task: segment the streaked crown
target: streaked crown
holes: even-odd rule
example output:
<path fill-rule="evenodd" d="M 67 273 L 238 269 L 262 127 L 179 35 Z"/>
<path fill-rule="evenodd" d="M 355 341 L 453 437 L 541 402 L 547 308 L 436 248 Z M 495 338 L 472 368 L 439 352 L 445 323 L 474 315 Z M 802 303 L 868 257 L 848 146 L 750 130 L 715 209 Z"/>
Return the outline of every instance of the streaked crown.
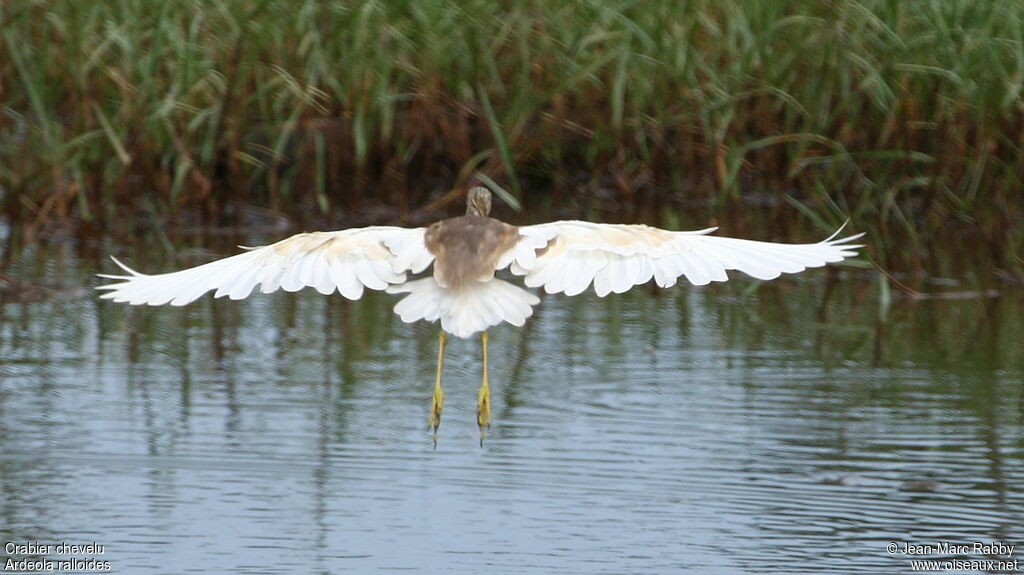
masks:
<path fill-rule="evenodd" d="M 466 215 L 488 216 L 491 208 L 491 194 L 489 190 L 480 186 L 476 186 L 469 190 L 467 196 L 467 208 Z"/>

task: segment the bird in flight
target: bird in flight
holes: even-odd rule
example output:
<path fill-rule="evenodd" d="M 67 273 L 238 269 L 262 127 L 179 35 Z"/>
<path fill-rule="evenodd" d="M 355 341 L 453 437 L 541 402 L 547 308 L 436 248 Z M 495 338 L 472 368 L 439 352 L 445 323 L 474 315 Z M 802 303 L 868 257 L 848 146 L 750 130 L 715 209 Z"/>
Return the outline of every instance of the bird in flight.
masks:
<path fill-rule="evenodd" d="M 864 234 L 835 239 L 839 232 L 816 244 L 774 243 L 708 235 L 717 228 L 694 231 L 670 231 L 644 225 L 608 224 L 569 220 L 517 227 L 490 217 L 491 193 L 484 187 L 473 187 L 468 191 L 466 215 L 442 220 L 424 228 L 377 226 L 326 232 L 301 233 L 266 246 L 247 249 L 242 253 L 181 271 L 151 275 L 139 273 L 112 257 L 127 275 L 99 275 L 117 282 L 96 287 L 106 292 L 99 297 L 121 303 L 182 306 L 215 289 L 214 297 L 247 298 L 257 286 L 264 295 L 281 289 L 292 293 L 308 286 L 327 296 L 335 292 L 357 301 L 367 288 L 405 295 L 393 308 L 404 322 L 440 321 L 438 363 L 428 423 L 436 443 L 445 398 L 442 375 L 447 333 L 465 339 L 480 333 L 483 362 L 482 382 L 477 395 L 477 419 L 482 441 L 492 421 L 487 358 L 488 329 L 503 322 L 522 327 L 540 300 L 535 294 L 495 277 L 495 272 L 507 268 L 529 288 L 541 288 L 548 294 L 578 295 L 591 287 L 600 298 L 653 280 L 661 288 L 672 287 L 681 276 L 696 286 L 729 279 L 726 270 L 736 270 L 765 281 L 854 256 L 861 245 L 851 243 Z M 414 280 L 409 276 L 424 273 L 432 265 L 432 273 Z"/>

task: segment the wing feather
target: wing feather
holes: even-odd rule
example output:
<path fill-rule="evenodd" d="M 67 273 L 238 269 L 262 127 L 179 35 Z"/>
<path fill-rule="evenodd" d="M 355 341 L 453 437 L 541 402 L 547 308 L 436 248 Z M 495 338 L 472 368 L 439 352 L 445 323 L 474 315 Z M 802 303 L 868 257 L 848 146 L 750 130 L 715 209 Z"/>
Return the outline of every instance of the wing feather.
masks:
<path fill-rule="evenodd" d="M 249 267 L 243 271 L 243 274 L 235 280 L 227 293 L 228 297 L 233 300 L 239 300 L 248 297 L 256 286 L 255 279 L 259 272 L 259 268 Z"/>
<path fill-rule="evenodd" d="M 627 291 L 634 285 L 632 281 L 628 276 L 628 262 L 633 256 L 616 255 L 612 260 L 612 266 L 609 270 L 612 280 L 612 291 L 615 293 L 623 293 Z"/>
<path fill-rule="evenodd" d="M 430 253 L 425 244 L 425 234 L 426 228 L 417 228 L 406 233 L 393 235 L 384 240 L 385 245 L 396 257 L 390 262 L 394 273 L 399 274 L 407 271 L 417 274 L 425 270 L 434 260 L 434 255 Z"/>
<path fill-rule="evenodd" d="M 391 285 L 405 282 L 407 270 L 421 271 L 434 260 L 422 245 L 423 230 L 380 226 L 329 232 L 316 232 L 299 234 L 270 245 L 248 250 L 240 254 L 176 272 L 151 275 L 139 273 L 114 259 L 126 275 L 100 275 L 118 281 L 96 288 L 105 291 L 100 298 L 136 305 L 185 305 L 213 289 L 215 297 L 245 298 L 258 286 L 263 294 L 278 290 L 295 291 L 311 286 L 323 295 L 338 292 L 349 299 L 358 299 L 364 292 L 364 288 L 382 290 Z"/>
<path fill-rule="evenodd" d="M 271 265 L 262 269 L 264 281 L 260 282 L 260 293 L 268 294 L 280 289 L 282 279 L 285 268 L 279 265 Z"/>
<path fill-rule="evenodd" d="M 592 285 L 596 294 L 602 297 L 610 293 L 621 293 L 653 279 L 659 287 L 672 287 L 680 276 L 695 285 L 727 281 L 729 269 L 739 271 L 758 279 L 773 279 L 784 273 L 796 273 L 811 267 L 818 267 L 854 256 L 862 245 L 851 243 L 863 234 L 837 239 L 839 231 L 821 242 L 810 244 L 788 244 L 757 241 L 707 235 L 717 228 L 694 231 L 675 232 L 642 225 L 602 224 L 580 221 L 561 221 L 519 228 L 523 238 L 511 252 L 511 273 L 524 276 L 524 283 L 530 287 L 541 287 L 548 293 L 579 294 Z"/>
<path fill-rule="evenodd" d="M 678 260 L 682 259 L 678 256 L 671 256 L 662 259 L 655 267 L 655 272 L 654 277 L 656 285 L 662 288 L 668 288 L 673 286 L 677 283 L 677 279 L 683 272 Z M 598 292 L 599 297 L 602 294 Z"/>

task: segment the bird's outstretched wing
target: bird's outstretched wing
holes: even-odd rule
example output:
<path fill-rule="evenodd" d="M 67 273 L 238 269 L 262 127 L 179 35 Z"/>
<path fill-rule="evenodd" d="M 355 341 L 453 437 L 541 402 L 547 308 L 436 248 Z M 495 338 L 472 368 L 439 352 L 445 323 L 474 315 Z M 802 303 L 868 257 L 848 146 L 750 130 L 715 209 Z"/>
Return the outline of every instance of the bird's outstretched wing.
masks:
<path fill-rule="evenodd" d="M 575 295 L 584 292 L 592 283 L 598 296 L 624 292 L 653 278 L 659 287 L 671 287 L 681 275 L 696 285 L 729 280 L 726 270 L 737 270 L 761 280 L 774 279 L 782 273 L 796 273 L 810 267 L 818 267 L 856 255 L 856 249 L 863 246 L 850 243 L 864 234 L 835 239 L 838 232 L 824 241 L 811 244 L 788 244 L 764 242 L 708 235 L 717 228 L 680 232 L 664 230 L 643 225 L 602 224 L 580 221 L 560 221 L 518 228 L 525 242 L 533 244 L 548 238 L 547 247 L 538 252 L 535 258 L 512 257 L 511 272 L 523 276 L 527 287 L 543 287 L 548 294 L 561 293 Z"/>
<path fill-rule="evenodd" d="M 406 269 L 417 273 L 424 270 L 433 259 L 423 245 L 423 228 L 412 229 L 380 226 L 329 232 L 302 233 L 263 247 L 253 248 L 243 253 L 177 272 L 149 275 L 137 272 L 113 259 L 128 275 L 104 275 L 99 276 L 119 281 L 96 288 L 107 291 L 100 298 L 136 305 L 186 305 L 211 290 L 216 290 L 215 297 L 227 296 L 234 300 L 245 298 L 258 286 L 263 294 L 281 289 L 292 292 L 311 286 L 324 295 L 337 291 L 352 300 L 361 298 L 365 288 L 380 290 L 406 281 Z"/>

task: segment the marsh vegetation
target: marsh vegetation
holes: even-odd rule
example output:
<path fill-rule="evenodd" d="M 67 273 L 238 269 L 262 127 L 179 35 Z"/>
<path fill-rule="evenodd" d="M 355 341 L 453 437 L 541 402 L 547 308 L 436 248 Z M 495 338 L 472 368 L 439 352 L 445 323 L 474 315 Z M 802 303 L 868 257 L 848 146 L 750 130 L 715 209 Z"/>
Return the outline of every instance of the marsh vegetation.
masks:
<path fill-rule="evenodd" d="M 59 221 L 89 232 L 146 216 L 163 225 L 190 212 L 220 225 L 236 223 L 242 204 L 339 224 L 422 218 L 472 173 L 481 171 L 534 207 L 628 219 L 678 213 L 689 224 L 734 219 L 768 226 L 776 239 L 794 235 L 794 220 L 830 228 L 847 219 L 873 238 L 871 256 L 885 268 L 944 272 L 931 247 L 938 242 L 962 244 L 996 270 L 1019 274 L 1024 266 L 1023 193 L 1024 3 L 955 0 L 819 2 L 796 5 L 776 1 L 550 2 L 336 2 L 99 0 L 95 2 L 19 2 L 0 5 L 0 190 L 3 214 L 17 231 Z"/>

